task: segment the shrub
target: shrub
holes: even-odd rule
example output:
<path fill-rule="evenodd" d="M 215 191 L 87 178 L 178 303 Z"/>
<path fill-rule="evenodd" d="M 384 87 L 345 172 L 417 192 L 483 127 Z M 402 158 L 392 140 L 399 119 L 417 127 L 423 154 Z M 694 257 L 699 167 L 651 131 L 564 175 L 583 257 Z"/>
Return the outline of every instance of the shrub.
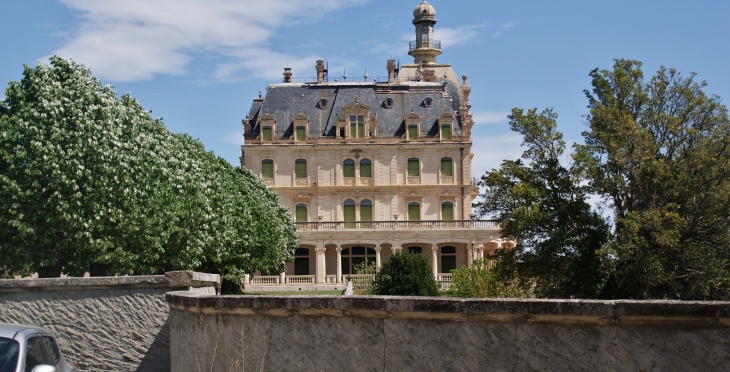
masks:
<path fill-rule="evenodd" d="M 377 268 L 375 262 L 371 261 L 364 261 L 353 266 L 353 270 L 356 275 L 373 275 L 369 277 L 348 277 L 348 280 L 353 281 L 353 290 L 356 295 L 372 295 L 373 293 L 372 289 L 374 277 L 377 272 Z"/>
<path fill-rule="evenodd" d="M 508 279 L 500 279 L 496 272 L 489 269 L 489 259 L 478 259 L 473 261 L 471 269 L 465 266 L 452 271 L 452 284 L 447 294 L 454 297 L 479 298 L 528 298 L 535 297 L 530 285 L 528 284 L 526 289 L 516 278 Z"/>
<path fill-rule="evenodd" d="M 372 288 L 373 294 L 380 295 L 423 296 L 439 296 L 439 289 L 434 277 L 431 267 L 426 257 L 419 254 L 403 253 L 395 253 L 390 259 L 383 264 L 380 270 L 376 275 Z"/>

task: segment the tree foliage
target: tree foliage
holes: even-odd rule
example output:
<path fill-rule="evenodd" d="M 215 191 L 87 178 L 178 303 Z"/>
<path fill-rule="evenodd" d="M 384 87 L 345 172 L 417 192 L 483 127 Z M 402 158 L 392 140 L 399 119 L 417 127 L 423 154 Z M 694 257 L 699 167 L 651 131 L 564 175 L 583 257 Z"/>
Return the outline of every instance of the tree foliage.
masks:
<path fill-rule="evenodd" d="M 533 287 L 532 283 L 521 282 L 517 276 L 507 280 L 499 275 L 498 271 L 490 269 L 490 262 L 493 259 L 477 259 L 472 262 L 471 268 L 464 266 L 452 271 L 452 282 L 448 292 L 449 295 L 454 297 L 477 298 L 529 298 L 534 297 Z"/>
<path fill-rule="evenodd" d="M 439 288 L 436 282 L 430 265 L 427 258 L 421 254 L 403 253 L 394 253 L 382 266 L 376 275 L 372 287 L 372 293 L 378 295 L 417 296 L 439 296 Z"/>
<path fill-rule="evenodd" d="M 481 213 L 494 215 L 502 225 L 504 235 L 519 242 L 514 252 L 502 252 L 497 269 L 504 277 L 515 273 L 535 282 L 538 296 L 567 297 L 706 299 L 728 299 L 730 284 L 730 178 L 730 125 L 726 108 L 717 96 L 708 96 L 703 90 L 707 84 L 695 81 L 695 73 L 685 78 L 675 70 L 662 68 L 646 82 L 639 61 L 616 60 L 612 70 L 595 70 L 591 72 L 593 90 L 584 92 L 589 100 L 588 129 L 584 134 L 585 144 L 576 145 L 569 168 L 560 164 L 564 146 L 560 134 L 555 131 L 555 114 L 548 110 L 540 114 L 515 109 L 510 117 L 512 129 L 522 134 L 527 150 L 522 157 L 529 162 L 505 161 L 500 170 L 489 173 L 481 180 L 486 189 L 483 202 L 477 205 Z M 590 193 L 604 199 L 613 212 L 613 231 L 586 202 Z"/>
<path fill-rule="evenodd" d="M 589 100 L 590 113 L 587 117 L 590 129 L 584 133 L 586 144 L 578 147 L 576 158 L 584 168 L 595 192 L 610 202 L 615 213 L 616 237 L 607 248 L 610 256 L 608 297 L 698 299 L 725 298 L 730 284 L 729 261 L 730 177 L 730 124 L 725 107 L 717 96 L 708 96 L 703 90 L 705 82 L 696 82 L 694 73 L 685 78 L 674 69 L 661 68 L 649 81 L 644 81 L 640 62 L 629 60 L 616 60 L 612 70 L 595 70 L 591 72 L 593 91 L 585 93 Z"/>
<path fill-rule="evenodd" d="M 170 133 L 160 119 L 155 119 L 128 94 L 118 97 L 111 86 L 104 86 L 80 64 L 53 57 L 49 66 L 25 67 L 23 80 L 9 83 L 5 100 L 0 103 L 0 265 L 12 274 L 25 275 L 46 266 L 62 267 L 67 274 L 80 275 L 99 264 L 108 275 L 155 274 L 168 270 L 199 269 L 223 274 L 227 279 L 236 280 L 254 268 L 275 268 L 290 257 L 297 242 L 294 225 L 288 212 L 279 204 L 277 195 L 270 191 L 249 171 L 232 167 L 224 160 L 205 150 L 201 143 L 190 136 Z"/>
<path fill-rule="evenodd" d="M 546 110 L 538 114 L 536 108 L 525 112 L 521 109 L 514 109 L 509 117 L 511 129 L 523 135 L 524 140 L 522 144 L 526 149 L 521 160 L 505 160 L 499 170 L 493 170 L 482 177 L 481 184 L 485 187 L 484 202 L 477 205 L 477 212 L 482 215 L 491 215 L 500 223 L 503 237 L 517 241 L 515 250 L 499 253 L 501 257 L 496 270 L 502 271 L 502 279 L 511 278 L 516 271 L 524 281 L 533 282 L 535 294 L 542 297 L 565 298 L 573 296 L 584 298 L 594 298 L 601 292 L 603 280 L 597 274 L 601 265 L 600 249 L 608 241 L 610 234 L 609 226 L 599 214 L 592 210 L 587 200 L 588 191 L 581 181 L 578 167 L 564 167 L 560 161 L 566 147 L 561 133 L 556 130 L 556 114 L 551 110 Z"/>

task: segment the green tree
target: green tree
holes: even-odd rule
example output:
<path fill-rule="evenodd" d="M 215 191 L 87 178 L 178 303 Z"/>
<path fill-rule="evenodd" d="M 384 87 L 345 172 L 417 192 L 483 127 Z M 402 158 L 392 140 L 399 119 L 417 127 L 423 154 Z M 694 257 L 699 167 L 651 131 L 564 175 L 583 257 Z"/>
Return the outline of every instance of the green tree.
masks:
<path fill-rule="evenodd" d="M 516 277 L 507 280 L 499 275 L 497 271 L 490 268 L 490 262 L 494 261 L 493 257 L 492 259 L 478 259 L 473 261 L 471 268 L 464 266 L 452 271 L 452 282 L 448 292 L 449 295 L 454 297 L 477 298 L 527 298 L 534 297 L 533 289 L 531 283 L 526 283 L 522 282 Z"/>
<path fill-rule="evenodd" d="M 715 299 L 727 298 L 730 281 L 729 225 L 730 211 L 730 126 L 726 108 L 717 96 L 708 96 L 703 90 L 707 83 L 694 81 L 695 73 L 685 78 L 675 70 L 662 67 L 650 80 L 645 82 L 640 62 L 629 60 L 616 60 L 612 70 L 592 70 L 592 92 L 586 91 L 590 112 L 587 117 L 590 129 L 584 133 L 586 144 L 579 147 L 575 157 L 584 168 L 594 190 L 612 205 L 615 215 L 615 238 L 607 248 L 609 280 L 605 293 L 606 297 L 631 298 Z"/>
<path fill-rule="evenodd" d="M 76 276 L 97 266 L 110 275 L 162 273 L 167 270 L 201 269 L 223 274 L 226 279 L 238 281 L 246 271 L 277 267 L 290 258 L 297 241 L 294 225 L 286 209 L 281 206 L 276 195 L 248 171 L 232 167 L 224 160 L 205 150 L 201 143 L 189 136 L 170 133 L 160 119 L 154 119 L 128 93 L 118 99 L 111 86 L 104 86 L 80 64 L 53 57 L 50 66 L 25 67 L 23 80 L 9 83 L 5 100 L 0 103 L 0 266 L 11 274 L 27 274 L 45 267 L 53 267 Z"/>
<path fill-rule="evenodd" d="M 372 293 L 378 295 L 417 296 L 439 296 L 439 288 L 436 282 L 430 265 L 427 258 L 421 254 L 403 253 L 394 253 L 382 266 L 376 275 L 372 287 Z"/>
<path fill-rule="evenodd" d="M 525 112 L 521 109 L 513 109 L 509 116 L 511 129 L 523 136 L 522 146 L 526 148 L 521 160 L 505 160 L 499 170 L 493 170 L 482 177 L 481 184 L 485 189 L 482 202 L 475 204 L 478 214 L 492 216 L 500 224 L 502 236 L 518 242 L 514 250 L 498 252 L 499 259 L 495 268 L 501 280 L 510 281 L 516 274 L 524 283 L 534 285 L 535 294 L 540 297 L 567 298 L 573 296 L 583 298 L 593 298 L 598 296 L 602 289 L 604 281 L 600 271 L 602 262 L 600 250 L 610 239 L 610 228 L 600 214 L 593 210 L 587 200 L 589 190 L 582 183 L 580 169 L 572 165 L 567 167 L 560 163 L 566 147 L 561 133 L 557 131 L 557 114 L 548 109 L 538 114 L 536 108 Z"/>

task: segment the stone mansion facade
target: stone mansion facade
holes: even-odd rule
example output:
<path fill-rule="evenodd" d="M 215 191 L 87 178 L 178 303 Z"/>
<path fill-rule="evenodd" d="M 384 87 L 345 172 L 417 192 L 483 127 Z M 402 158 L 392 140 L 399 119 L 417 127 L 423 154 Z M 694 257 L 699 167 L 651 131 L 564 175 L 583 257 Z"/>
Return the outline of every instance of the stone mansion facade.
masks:
<path fill-rule="evenodd" d="M 278 194 L 283 205 L 289 207 L 296 221 L 299 243 L 294 262 L 286 264 L 288 279 L 278 284 L 320 284 L 341 283 L 359 262 L 372 261 L 379 266 L 394 252 L 403 250 L 428 255 L 436 279 L 449 281 L 450 270 L 465 265 L 493 250 L 513 243 L 501 241 L 498 225 L 490 221 L 473 220 L 470 214 L 472 201 L 479 192 L 471 177 L 473 120 L 469 100 L 471 90 L 465 74 L 460 81 L 450 64 L 435 62 L 441 51 L 440 42 L 433 39 L 435 9 L 424 0 L 414 11 L 416 38 L 409 47 L 415 63 L 401 65 L 395 60 L 386 61 L 387 78 L 331 79 L 326 61 L 316 61 L 316 79 L 301 81 L 294 78 L 290 68 L 285 68 L 283 83 L 269 85 L 265 95 L 254 99 L 250 111 L 243 121 L 245 142 L 242 146 L 241 166 L 257 174 Z"/>

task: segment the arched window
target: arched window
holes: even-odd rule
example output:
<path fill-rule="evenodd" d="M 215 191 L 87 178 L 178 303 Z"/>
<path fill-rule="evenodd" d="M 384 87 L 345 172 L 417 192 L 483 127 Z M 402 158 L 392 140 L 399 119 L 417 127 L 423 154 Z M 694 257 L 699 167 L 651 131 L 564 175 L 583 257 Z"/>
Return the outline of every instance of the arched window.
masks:
<path fill-rule="evenodd" d="M 416 202 L 411 202 L 409 203 L 408 204 L 408 220 L 411 221 L 420 221 L 420 203 Z"/>
<path fill-rule="evenodd" d="M 345 222 L 356 222 L 356 213 L 355 209 L 356 205 L 355 201 L 349 199 L 344 202 L 343 207 L 343 216 Z M 356 224 L 345 224 L 345 227 L 350 228 L 354 228 Z"/>
<path fill-rule="evenodd" d="M 295 178 L 304 179 L 308 178 L 307 177 L 307 160 L 305 159 L 296 159 L 295 162 Z"/>
<path fill-rule="evenodd" d="M 376 253 L 374 249 L 360 246 L 355 246 L 355 247 L 343 249 L 341 253 L 341 261 L 342 273 L 345 275 L 355 274 L 354 270 L 355 266 L 364 262 L 375 262 Z"/>
<path fill-rule="evenodd" d="M 443 202 L 441 205 L 441 220 L 446 221 L 453 221 L 454 219 L 454 206 L 453 202 Z"/>
<path fill-rule="evenodd" d="M 451 271 L 456 269 L 456 248 L 452 246 L 442 246 L 441 249 L 441 273 L 450 273 Z"/>
<path fill-rule="evenodd" d="M 373 217 L 373 208 L 372 203 L 370 200 L 364 199 L 360 204 L 360 221 L 371 221 L 373 220 L 372 215 Z M 365 227 L 370 227 L 368 223 L 368 226 L 362 226 Z"/>
<path fill-rule="evenodd" d="M 296 222 L 308 222 L 307 205 L 305 204 L 297 204 L 295 208 L 296 210 L 295 214 L 296 218 Z"/>
<path fill-rule="evenodd" d="M 363 178 L 368 178 L 372 177 L 371 160 L 367 159 L 362 159 L 360 162 L 360 177 Z"/>
<path fill-rule="evenodd" d="M 265 159 L 263 160 L 262 161 L 262 178 L 267 179 L 273 179 L 274 177 L 274 165 L 273 160 L 269 159 Z"/>
<path fill-rule="evenodd" d="M 407 164 L 407 176 L 410 177 L 420 177 L 420 162 L 418 158 L 409 158 Z"/>
<path fill-rule="evenodd" d="M 294 269 L 294 275 L 309 275 L 309 268 L 310 252 L 308 248 L 298 248 L 295 250 Z"/>
<path fill-rule="evenodd" d="M 343 163 L 343 177 L 348 178 L 354 178 L 355 176 L 355 164 L 354 160 L 350 159 L 346 159 Z"/>

